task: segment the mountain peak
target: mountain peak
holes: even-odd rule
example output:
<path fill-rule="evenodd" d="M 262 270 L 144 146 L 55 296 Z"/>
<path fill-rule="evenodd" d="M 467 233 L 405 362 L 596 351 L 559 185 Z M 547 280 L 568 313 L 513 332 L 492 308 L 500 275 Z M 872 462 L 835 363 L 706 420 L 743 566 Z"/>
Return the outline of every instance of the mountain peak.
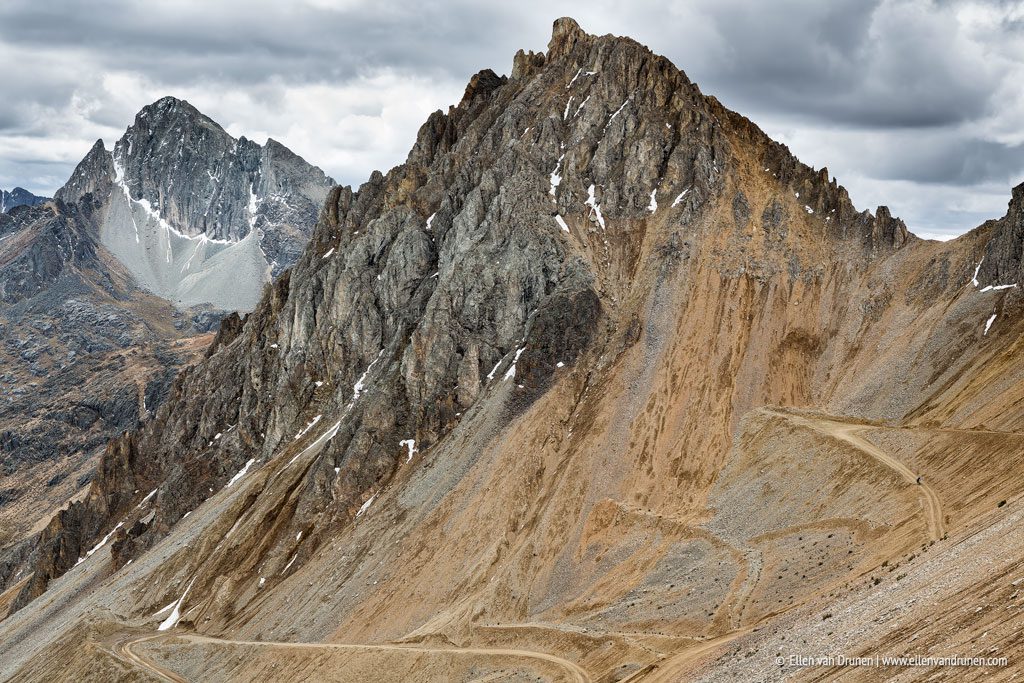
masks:
<path fill-rule="evenodd" d="M 132 125 L 127 129 L 125 137 L 131 138 L 143 133 L 148 137 L 169 138 L 175 136 L 182 137 L 193 131 L 209 130 L 213 135 L 230 138 L 229 134 L 216 122 L 187 101 L 170 96 L 166 96 L 144 107 L 138 112 Z M 115 146 L 115 157 L 119 156 Z"/>
<path fill-rule="evenodd" d="M 498 76 L 492 69 L 484 69 L 471 77 L 459 106 L 462 106 L 470 103 L 479 96 L 486 95 L 507 82 L 507 78 L 503 76 Z"/>
<path fill-rule="evenodd" d="M 107 202 L 112 209 L 102 213 L 101 238 L 104 245 L 125 265 L 143 287 L 183 307 L 207 303 L 224 310 L 247 310 L 254 305 L 265 281 L 292 265 L 304 246 L 333 180 L 273 139 L 265 147 L 244 138 L 236 139 L 187 101 L 168 95 L 142 108 L 110 153 L 98 140 L 57 195 L 63 202 L 77 202 L 90 193 L 95 201 Z"/>
<path fill-rule="evenodd" d="M 143 107 L 139 114 L 158 113 L 174 113 L 181 112 L 191 116 L 207 118 L 194 106 L 186 100 L 177 98 L 173 96 L 165 96 L 152 103 Z"/>
<path fill-rule="evenodd" d="M 111 183 L 114 173 L 114 168 L 110 154 L 106 149 L 103 139 L 98 139 L 83 159 L 76 167 L 68 181 L 55 194 L 55 198 L 66 203 L 73 203 L 81 201 L 87 194 L 93 194 L 97 196 L 109 194 Z"/>
<path fill-rule="evenodd" d="M 577 43 L 590 37 L 572 17 L 562 17 L 555 20 L 553 24 L 552 35 L 548 45 L 549 55 L 553 57 L 570 52 Z"/>
<path fill-rule="evenodd" d="M 47 198 L 38 196 L 21 187 L 15 187 L 9 192 L 0 189 L 0 213 L 4 213 L 9 211 L 14 208 L 22 206 L 36 206 L 45 202 Z"/>

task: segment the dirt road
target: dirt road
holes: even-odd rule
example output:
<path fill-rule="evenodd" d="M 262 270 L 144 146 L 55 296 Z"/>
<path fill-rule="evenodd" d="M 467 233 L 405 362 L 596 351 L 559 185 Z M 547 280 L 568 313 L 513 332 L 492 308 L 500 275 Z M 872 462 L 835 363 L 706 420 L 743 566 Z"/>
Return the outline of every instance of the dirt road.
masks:
<path fill-rule="evenodd" d="M 945 534 L 944 516 L 940 499 L 934 490 L 924 482 L 917 486 L 917 475 L 901 462 L 862 437 L 857 433 L 872 427 L 816 416 L 808 416 L 773 410 L 767 410 L 772 414 L 846 443 L 898 473 L 909 484 L 915 486 L 924 498 L 924 507 L 930 536 L 935 540 L 941 540 Z M 680 677 L 690 665 L 703 656 L 750 632 L 753 626 L 732 631 L 706 641 L 638 671 L 621 683 L 643 681 L 647 683 L 681 681 Z"/>
<path fill-rule="evenodd" d="M 187 683 L 187 680 L 172 672 L 163 668 L 149 660 L 136 654 L 131 648 L 140 643 L 160 637 L 164 634 L 150 635 L 139 637 L 135 634 L 130 634 L 118 638 L 109 650 L 114 656 L 134 666 L 144 670 L 161 680 L 176 683 Z"/>
<path fill-rule="evenodd" d="M 917 485 L 917 475 L 904 464 L 857 434 L 871 427 L 864 425 L 844 422 L 822 417 L 797 415 L 778 411 L 768 411 L 774 414 L 842 441 L 850 445 L 895 471 L 910 484 L 917 487 L 924 500 L 930 535 L 933 540 L 941 540 L 946 532 L 941 502 L 935 491 L 924 481 Z"/>
<path fill-rule="evenodd" d="M 157 665 L 150 660 L 133 651 L 133 647 L 141 643 L 168 638 L 190 641 L 199 644 L 211 644 L 225 646 L 250 646 L 313 650 L 343 650 L 353 652 L 396 651 L 423 654 L 477 655 L 489 657 L 524 659 L 546 662 L 564 669 L 573 683 L 591 683 L 591 678 L 586 671 L 571 661 L 546 653 L 514 649 L 435 647 L 398 645 L 364 645 L 225 640 L 192 633 L 168 632 L 141 636 L 133 635 L 117 640 L 112 650 L 115 656 L 130 662 L 163 680 L 178 683 L 186 683 L 186 679 Z"/>

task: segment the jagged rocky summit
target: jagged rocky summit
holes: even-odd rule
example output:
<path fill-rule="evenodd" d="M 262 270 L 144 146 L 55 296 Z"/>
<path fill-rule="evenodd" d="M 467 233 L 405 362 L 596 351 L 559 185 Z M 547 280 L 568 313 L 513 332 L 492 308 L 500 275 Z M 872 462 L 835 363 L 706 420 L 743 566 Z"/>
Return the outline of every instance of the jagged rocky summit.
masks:
<path fill-rule="evenodd" d="M 292 265 L 302 250 L 333 180 L 273 139 L 262 146 L 243 137 L 237 140 L 187 102 L 168 96 L 141 110 L 133 124 L 109 152 L 99 140 L 55 197 L 72 204 L 91 194 L 101 205 L 98 222 L 101 243 L 122 262 L 142 286 L 182 308 L 206 303 L 220 310 L 252 310 L 265 284 Z"/>

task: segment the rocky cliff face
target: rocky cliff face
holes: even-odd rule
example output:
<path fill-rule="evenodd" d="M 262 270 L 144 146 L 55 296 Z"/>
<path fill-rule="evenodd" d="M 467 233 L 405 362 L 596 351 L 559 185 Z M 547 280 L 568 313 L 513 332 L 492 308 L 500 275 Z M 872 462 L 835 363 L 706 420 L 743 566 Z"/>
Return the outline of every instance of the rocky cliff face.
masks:
<path fill-rule="evenodd" d="M 992 221 L 989 226 L 993 235 L 976 270 L 974 279 L 979 287 L 996 287 L 1024 282 L 1024 183 L 1013 188 L 1006 216 L 997 221 Z"/>
<path fill-rule="evenodd" d="M 48 200 L 44 197 L 37 196 L 20 187 L 16 187 L 10 192 L 0 189 L 0 213 L 5 213 L 18 206 L 37 206 Z"/>
<path fill-rule="evenodd" d="M 1012 288 L 983 293 L 968 287 L 975 264 L 1000 234 L 990 225 L 945 245 L 919 241 L 885 208 L 859 213 L 828 171 L 808 168 L 748 121 L 706 96 L 673 65 L 630 39 L 591 36 L 566 18 L 556 22 L 547 53 L 517 53 L 509 78 L 484 70 L 470 80 L 461 102 L 424 123 L 405 163 L 353 190 L 335 187 L 327 197 L 309 244 L 293 268 L 269 286 L 251 314 L 226 318 L 204 360 L 178 374 L 162 407 L 137 430 L 109 443 L 88 494 L 51 519 L 6 597 L 18 609 L 0 635 L 21 634 L 93 577 L 113 573 L 100 595 L 79 603 L 122 619 L 182 625 L 227 639 L 419 643 L 417 666 L 432 653 L 431 646 L 553 651 L 609 680 L 646 671 L 688 644 L 749 632 L 760 621 L 864 576 L 864 572 L 941 535 L 942 519 L 922 525 L 916 491 L 848 433 L 869 422 L 984 437 L 1024 426 L 1018 393 L 1009 379 L 996 393 L 984 364 L 1012 351 L 1021 301 Z M 200 657 L 239 678 L 269 675 L 264 662 L 242 664 L 214 647 Z M 850 420 L 829 437 L 830 422 L 813 422 L 814 409 Z M 925 432 L 885 436 L 895 449 Z M 54 582 L 59 598 L 31 602 Z M 971 468 L 961 461 L 942 470 L 948 476 Z"/>
<path fill-rule="evenodd" d="M 110 153 L 98 141 L 56 197 L 73 204 L 89 193 L 101 204 L 100 239 L 144 287 L 182 307 L 206 304 L 225 310 L 249 310 L 254 306 L 265 283 L 292 265 L 305 245 L 332 180 L 273 139 L 263 147 L 244 138 L 237 140 L 185 101 L 167 97 L 143 109 Z"/>

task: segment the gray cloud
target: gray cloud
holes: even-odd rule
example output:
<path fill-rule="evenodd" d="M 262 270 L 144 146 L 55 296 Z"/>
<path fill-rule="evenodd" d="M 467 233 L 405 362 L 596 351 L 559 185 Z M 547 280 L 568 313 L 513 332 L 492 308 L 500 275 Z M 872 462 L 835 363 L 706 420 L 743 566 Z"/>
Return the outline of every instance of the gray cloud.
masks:
<path fill-rule="evenodd" d="M 957 49 L 959 26 L 952 11 L 942 12 L 926 3 L 843 0 L 821 3 L 801 3 L 790 1 L 763 7 L 765 11 L 743 12 L 737 2 L 716 2 L 708 13 L 726 45 L 732 46 L 724 57 L 701 65 L 709 80 L 720 84 L 723 96 L 738 105 L 767 110 L 800 120 L 819 120 L 882 128 L 945 126 L 973 119 L 987 112 L 999 75 L 979 50 Z"/>
<path fill-rule="evenodd" d="M 1009 184 L 1019 174 L 1024 163 L 1024 144 L 1009 145 L 989 140 L 969 139 L 939 140 L 932 143 L 915 139 L 913 143 L 895 151 L 891 155 L 871 160 L 866 167 L 879 179 L 902 180 L 911 180 L 923 183 L 961 185 L 981 184 L 994 181 Z"/>
<path fill-rule="evenodd" d="M 983 218 L 1002 214 L 1009 185 L 1024 177 L 1024 95 L 1018 85 L 1024 77 L 1024 10 L 1020 2 L 1001 0 L 798 0 L 636 0 L 628 5 L 612 0 L 482 3 L 469 0 L 374 2 L 363 0 L 226 1 L 164 0 L 136 3 L 125 0 L 7 0 L 0 4 L 0 61 L 6 64 L 0 108 L 0 187 L 18 184 L 40 192 L 53 192 L 96 138 L 116 140 L 140 107 L 168 93 L 188 99 L 236 135 L 277 138 L 343 182 L 359 183 L 373 170 L 401 162 L 427 113 L 456 102 L 469 75 L 484 67 L 507 73 L 516 48 L 543 50 L 553 18 L 571 14 L 590 32 L 630 35 L 670 58 L 709 93 L 756 121 L 810 164 L 829 167 L 862 207 L 887 203 L 917 231 L 935 235 L 963 232 Z"/>

